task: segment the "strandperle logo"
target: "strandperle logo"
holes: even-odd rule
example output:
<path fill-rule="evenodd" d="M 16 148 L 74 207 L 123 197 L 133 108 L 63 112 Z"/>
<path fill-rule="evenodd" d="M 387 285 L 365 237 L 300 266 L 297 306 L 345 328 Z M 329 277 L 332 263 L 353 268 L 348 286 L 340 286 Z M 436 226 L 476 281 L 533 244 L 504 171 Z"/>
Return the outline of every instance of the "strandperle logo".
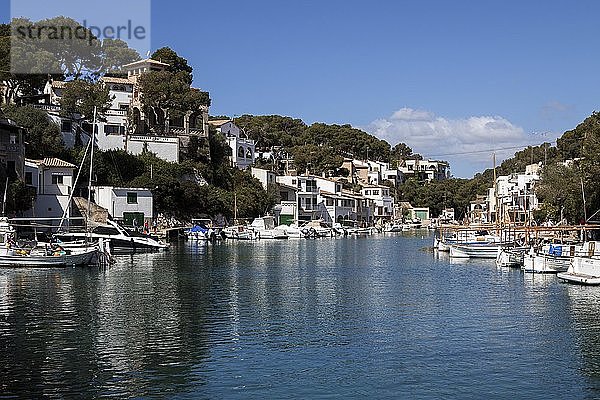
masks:
<path fill-rule="evenodd" d="M 77 40 L 86 41 L 91 45 L 94 40 L 112 39 L 127 40 L 146 40 L 146 28 L 141 25 L 135 25 L 132 20 L 128 20 L 127 24 L 115 26 L 108 25 L 103 27 L 92 25 L 88 25 L 88 20 L 83 20 L 82 24 L 75 27 L 66 25 L 62 26 L 55 25 L 35 24 L 32 23 L 24 25 L 16 24 L 12 27 L 18 38 L 22 39 L 37 40 Z"/>
<path fill-rule="evenodd" d="M 89 2 L 78 0 L 11 0 L 10 73 L 18 74 L 82 76 L 88 73 L 97 74 L 116 68 L 113 64 L 103 64 L 109 57 L 120 65 L 126 64 L 129 58 L 129 49 L 135 50 L 139 56 L 151 51 L 150 29 L 151 19 L 151 0 L 104 0 L 100 2 Z"/>

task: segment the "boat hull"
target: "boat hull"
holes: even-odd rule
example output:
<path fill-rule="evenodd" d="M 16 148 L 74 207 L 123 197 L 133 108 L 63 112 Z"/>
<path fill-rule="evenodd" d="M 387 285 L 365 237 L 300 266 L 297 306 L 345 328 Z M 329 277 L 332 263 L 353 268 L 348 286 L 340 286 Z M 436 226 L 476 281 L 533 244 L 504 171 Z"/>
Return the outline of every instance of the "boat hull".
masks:
<path fill-rule="evenodd" d="M 3 255 L 0 258 L 0 267 L 5 268 L 52 268 L 65 267 L 69 265 L 65 256 L 35 256 Z"/>
<path fill-rule="evenodd" d="M 555 256 L 543 254 L 527 254 L 524 259 L 523 268 L 525 272 L 534 273 L 546 273 L 550 274 L 562 272 L 566 272 L 569 268 L 572 259 L 568 257 Z"/>
<path fill-rule="evenodd" d="M 473 258 L 492 259 L 496 259 L 499 248 L 499 246 L 495 245 L 461 245 L 455 244 L 450 246 L 450 257 L 457 258 Z"/>

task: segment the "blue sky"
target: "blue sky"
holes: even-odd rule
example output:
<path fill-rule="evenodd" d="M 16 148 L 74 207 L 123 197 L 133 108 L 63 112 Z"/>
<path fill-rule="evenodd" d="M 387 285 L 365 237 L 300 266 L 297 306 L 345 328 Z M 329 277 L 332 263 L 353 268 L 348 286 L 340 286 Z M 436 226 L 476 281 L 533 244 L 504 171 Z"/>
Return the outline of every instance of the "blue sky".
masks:
<path fill-rule="evenodd" d="M 375 1 L 370 3 L 354 1 L 212 1 L 154 0 L 152 4 L 152 49 L 168 45 L 187 58 L 194 69 L 195 85 L 211 92 L 212 101 L 211 114 L 280 114 L 301 118 L 306 122 L 351 123 L 394 143 L 403 141 L 425 156 L 440 156 L 450 161 L 454 175 L 466 177 L 491 165 L 491 154 L 474 151 L 518 146 L 551 140 L 573 127 L 597 109 L 599 69 L 595 43 L 600 27 L 596 20 L 600 12 L 600 2 L 584 0 L 575 2 L 559 1 L 532 2 L 514 1 Z M 510 156 L 515 150 L 498 151 L 498 159 Z M 3 13 L 8 18 L 7 4 Z"/>

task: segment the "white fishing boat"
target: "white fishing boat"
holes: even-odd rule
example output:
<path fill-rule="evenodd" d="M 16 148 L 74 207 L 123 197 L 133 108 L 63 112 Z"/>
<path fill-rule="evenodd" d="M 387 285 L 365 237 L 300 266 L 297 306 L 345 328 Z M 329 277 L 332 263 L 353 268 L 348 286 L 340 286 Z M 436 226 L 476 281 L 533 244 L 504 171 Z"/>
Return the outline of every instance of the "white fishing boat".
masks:
<path fill-rule="evenodd" d="M 566 272 L 571 264 L 573 257 L 587 255 L 594 255 L 595 251 L 595 242 L 588 242 L 581 245 L 573 245 L 547 244 L 538 249 L 531 249 L 526 255 L 524 261 L 524 268 L 525 272 L 542 273 L 553 273 Z"/>
<path fill-rule="evenodd" d="M 221 237 L 217 233 L 217 231 L 211 227 L 207 228 L 199 225 L 195 225 L 190 228 L 185 230 L 184 233 L 188 240 L 203 241 L 213 241 L 218 239 Z"/>
<path fill-rule="evenodd" d="M 223 229 L 222 231 L 226 238 L 230 239 L 245 240 L 251 240 L 256 239 L 256 235 L 254 231 L 245 225 L 235 225 Z"/>
<path fill-rule="evenodd" d="M 523 265 L 525 252 L 527 251 L 527 248 L 523 247 L 507 246 L 503 246 L 499 248 L 496 259 L 496 265 L 500 267 L 518 267 Z"/>
<path fill-rule="evenodd" d="M 98 254 L 98 247 L 91 245 L 83 246 L 79 245 L 68 247 L 58 243 L 39 245 L 34 242 L 30 242 L 24 245 L 20 245 L 16 239 L 16 233 L 14 229 L 8 222 L 7 217 L 0 217 L 0 267 L 18 267 L 41 268 L 64 267 L 90 264 Z"/>
<path fill-rule="evenodd" d="M 394 221 L 387 224 L 384 228 L 384 232 L 389 233 L 395 233 L 400 232 L 403 230 L 403 226 L 402 223 Z"/>
<path fill-rule="evenodd" d="M 460 245 L 477 245 L 496 244 L 500 242 L 500 237 L 491 234 L 486 230 L 471 231 L 465 230 L 456 232 L 451 235 L 444 235 L 434 238 L 434 249 L 444 252 L 449 252 L 451 245 L 459 244 Z"/>
<path fill-rule="evenodd" d="M 281 229 L 275 227 L 275 221 L 273 216 L 265 216 L 263 217 L 255 218 L 250 226 L 250 227 L 255 233 L 258 239 L 287 239 L 288 237 L 285 231 Z"/>
<path fill-rule="evenodd" d="M 368 235 L 372 234 L 373 231 L 371 227 L 354 227 L 352 228 L 346 228 L 349 235 Z"/>
<path fill-rule="evenodd" d="M 596 256 L 592 257 L 581 257 L 577 256 L 572 259 L 571 264 L 566 272 L 558 273 L 557 277 L 562 280 L 573 283 L 588 285 L 600 285 L 600 257 Z"/>
<path fill-rule="evenodd" d="M 450 244 L 450 257 L 455 258 L 473 258 L 496 259 L 500 246 L 500 244 L 492 243 L 478 243 L 474 244 Z"/>
<path fill-rule="evenodd" d="M 596 250 L 596 243 L 592 241 L 583 244 L 575 245 L 547 244 L 536 250 L 532 248 L 525 256 L 523 268 L 525 272 L 540 273 L 559 273 L 568 271 L 573 261 L 574 257 L 588 256 L 589 257 L 597 255 Z"/>
<path fill-rule="evenodd" d="M 302 238 L 306 237 L 306 236 L 301 229 L 296 226 L 295 224 L 290 224 L 292 225 L 280 225 L 275 228 L 281 230 L 290 238 Z"/>
<path fill-rule="evenodd" d="M 324 224 L 323 220 L 313 220 L 305 223 L 299 227 L 306 237 L 329 237 L 333 236 L 333 230 Z"/>

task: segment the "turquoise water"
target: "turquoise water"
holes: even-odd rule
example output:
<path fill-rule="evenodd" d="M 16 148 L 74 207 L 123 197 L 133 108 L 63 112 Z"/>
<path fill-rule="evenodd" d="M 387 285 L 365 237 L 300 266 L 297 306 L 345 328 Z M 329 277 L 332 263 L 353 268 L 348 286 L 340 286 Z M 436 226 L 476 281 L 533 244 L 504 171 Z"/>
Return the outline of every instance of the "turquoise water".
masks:
<path fill-rule="evenodd" d="M 562 284 L 554 276 L 525 275 L 519 270 L 497 268 L 493 262 L 482 261 L 453 264 L 447 257 L 423 250 L 432 240 L 424 233 L 363 238 L 245 242 L 212 245 L 181 243 L 167 253 L 124 256 L 110 269 L 89 268 L 57 270 L 0 270 L 0 397 L 58 397 L 289 398 L 406 398 L 419 399 L 540 398 L 600 398 L 600 289 Z"/>

